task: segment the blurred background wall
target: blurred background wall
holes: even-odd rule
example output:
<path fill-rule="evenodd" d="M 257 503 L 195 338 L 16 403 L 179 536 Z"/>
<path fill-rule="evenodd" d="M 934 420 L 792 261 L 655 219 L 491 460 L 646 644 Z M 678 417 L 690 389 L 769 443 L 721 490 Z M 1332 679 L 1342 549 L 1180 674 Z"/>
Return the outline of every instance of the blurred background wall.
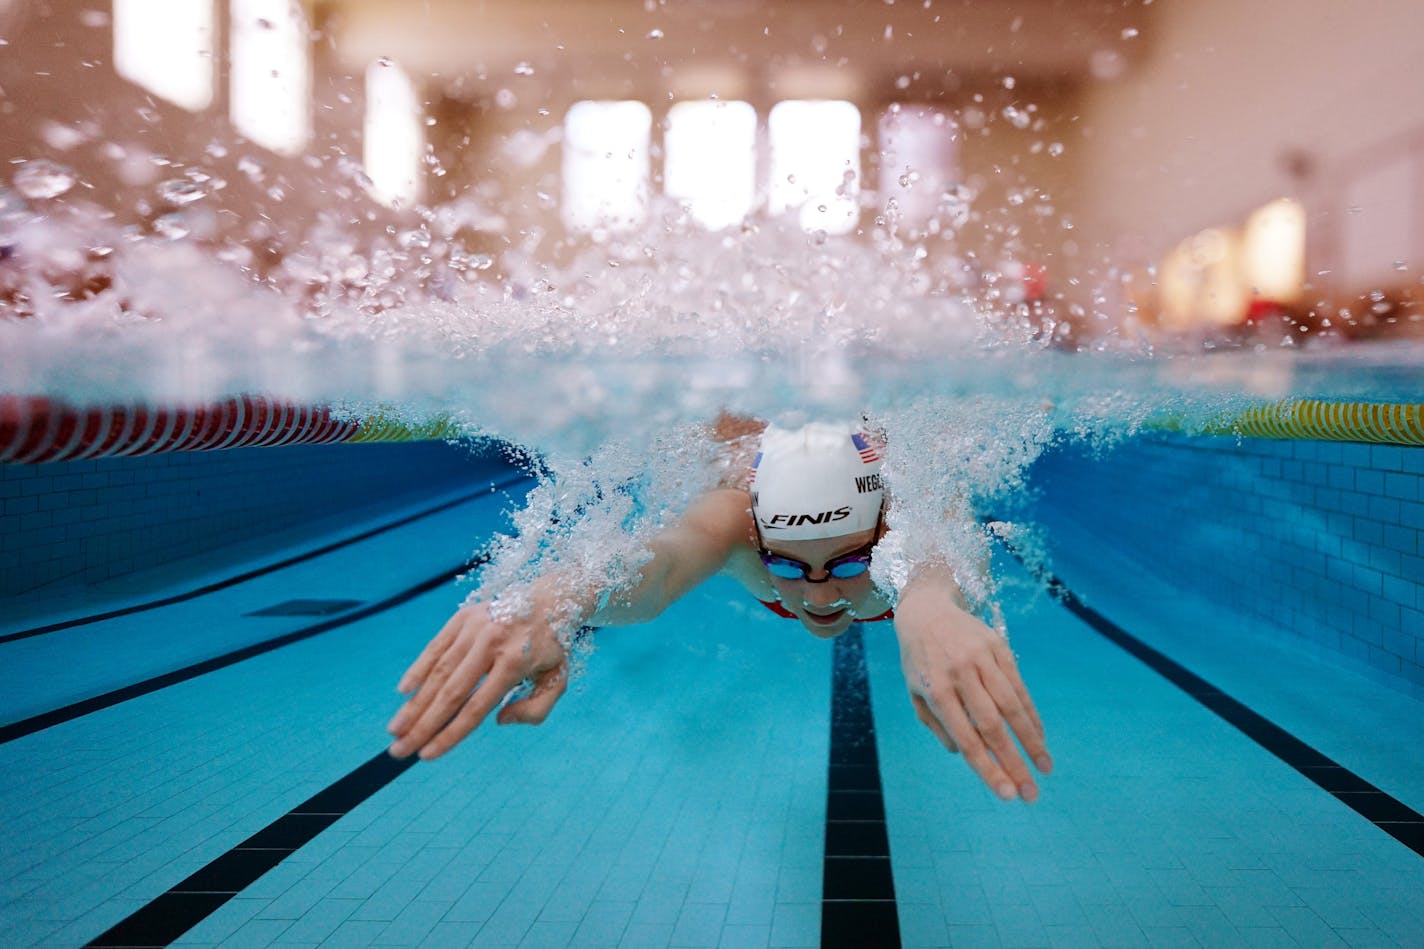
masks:
<path fill-rule="evenodd" d="M 0 4 L 0 152 L 16 173 L 35 160 L 54 160 L 78 176 L 65 201 L 92 201 L 111 220 L 142 233 L 172 231 L 208 245 L 260 279 L 296 281 L 304 294 L 334 293 L 322 254 L 338 243 L 400 246 L 411 228 L 444 229 L 432 263 L 409 265 L 415 280 L 436 280 L 447 261 L 498 276 L 509 254 L 556 260 L 604 229 L 570 220 L 570 111 L 579 102 L 640 102 L 646 109 L 642 144 L 606 158 L 605 182 L 621 161 L 643 166 L 645 199 L 668 191 L 670 115 L 679 102 L 748 103 L 758 132 L 748 146 L 754 215 L 777 196 L 779 164 L 768 134 L 772 110 L 787 100 L 840 100 L 856 107 L 859 127 L 849 231 L 870 237 L 894 197 L 903 238 L 920 242 L 967 291 L 1051 307 L 1070 341 L 1113 333 L 1276 337 L 1285 332 L 1378 335 L 1417 330 L 1420 265 L 1424 254 L 1424 107 L 1416 71 L 1424 46 L 1417 3 L 1385 0 L 1349 8 L 1322 0 L 1233 4 L 1220 0 L 1047 0 L 918 2 L 555 0 L 306 0 L 9 0 Z M 182 104 L 155 79 L 168 59 L 192 61 L 192 11 L 208 10 L 206 92 Z M 939 116 L 939 141 L 922 137 L 907 161 L 905 123 Z M 124 59 L 118 33 L 150 37 L 166 22 L 181 27 Z M 287 34 L 300 37 L 303 63 L 268 59 Z M 208 192 L 200 206 L 184 202 L 183 181 Z M 279 268 L 296 254 L 313 258 L 307 268 Z M 300 129 L 282 140 L 284 116 Z M 883 124 L 900 109 L 898 133 Z M 743 174 L 725 164 L 713 177 Z M 933 223 L 917 226 L 912 205 Z"/>

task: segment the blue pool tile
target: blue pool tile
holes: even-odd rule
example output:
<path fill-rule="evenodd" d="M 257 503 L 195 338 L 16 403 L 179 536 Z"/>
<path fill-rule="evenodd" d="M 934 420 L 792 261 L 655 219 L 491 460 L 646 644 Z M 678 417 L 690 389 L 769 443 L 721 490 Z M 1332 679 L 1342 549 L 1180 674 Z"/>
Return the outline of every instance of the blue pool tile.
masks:
<path fill-rule="evenodd" d="M 980 886 L 986 902 L 991 905 L 1011 904 L 1016 905 L 1028 905 L 1030 901 L 1029 887 L 1019 869 L 1011 867 L 999 868 L 985 868 L 980 869 Z"/>
<path fill-rule="evenodd" d="M 619 949 L 669 949 L 673 928 L 672 924 L 635 923 L 628 926 L 618 945 Z"/>
<path fill-rule="evenodd" d="M 284 940 L 319 943 L 327 938 L 359 908 L 361 901 L 356 899 L 326 899 L 317 903 L 300 918 L 293 922 L 281 935 Z"/>
<path fill-rule="evenodd" d="M 348 919 L 337 927 L 320 945 L 324 949 L 362 949 L 379 943 L 382 932 L 387 927 L 382 921 Z M 403 943 L 409 945 L 414 943 Z"/>
<path fill-rule="evenodd" d="M 537 919 L 540 907 L 531 904 L 506 901 L 497 908 L 480 930 L 479 941 L 486 945 L 516 945 L 521 942 L 532 925 Z"/>
<path fill-rule="evenodd" d="M 893 870 L 895 896 L 898 902 L 911 904 L 936 903 L 939 892 L 933 867 L 907 867 L 902 864 Z"/>
<path fill-rule="evenodd" d="M 344 899 L 348 898 L 366 900 L 374 894 L 382 887 L 393 880 L 399 869 L 399 865 L 379 862 L 369 861 L 357 867 L 355 871 L 348 875 L 330 891 L 330 897 L 336 899 Z"/>
<path fill-rule="evenodd" d="M 952 927 L 981 927 L 992 926 L 993 920 L 990 905 L 982 888 L 976 885 L 944 893 L 940 902 L 948 925 Z"/>
<path fill-rule="evenodd" d="M 597 899 L 604 880 L 593 868 L 585 871 L 576 865 L 561 878 L 557 887 L 545 902 L 538 917 L 542 921 L 578 923 L 583 920 Z"/>
<path fill-rule="evenodd" d="M 1044 945 L 1047 940 L 1042 928 L 1043 921 L 1031 905 L 1000 904 L 992 907 L 995 930 L 1003 944 L 1013 946 Z"/>
<path fill-rule="evenodd" d="M 481 924 L 467 921 L 460 922 L 444 920 L 436 924 L 418 944 L 423 949 L 448 949 L 448 947 L 467 946 L 476 938 Z"/>
<path fill-rule="evenodd" d="M 642 892 L 633 916 L 633 922 L 676 925 L 687 890 L 686 884 L 668 884 L 655 880 Z"/>
<path fill-rule="evenodd" d="M 1097 936 L 1089 926 L 1066 926 L 1046 925 L 1042 929 L 1048 941 L 1047 945 L 1053 949 L 1099 949 L 1101 944 Z"/>
<path fill-rule="evenodd" d="M 1419 475 L 1412 473 L 1387 473 L 1385 479 L 1385 491 L 1390 497 L 1402 500 L 1421 500 L 1421 485 L 1424 481 Z"/>
<path fill-rule="evenodd" d="M 587 912 L 579 922 L 571 941 L 571 946 L 580 947 L 610 946 L 619 944 L 634 927 L 629 925 L 636 907 L 634 903 L 599 900 L 591 904 Z M 670 935 L 672 924 L 639 924 L 645 926 L 652 926 L 660 930 L 665 926 Z"/>
<path fill-rule="evenodd" d="M 822 867 L 818 864 L 813 866 L 784 866 L 778 875 L 775 898 L 778 903 L 799 903 L 819 901 L 822 894 Z"/>
<path fill-rule="evenodd" d="M 577 927 L 576 923 L 564 922 L 536 921 L 529 929 L 519 946 L 523 949 L 565 949 L 569 944 Z"/>
<path fill-rule="evenodd" d="M 716 946 L 725 919 L 727 908 L 726 904 L 686 902 L 682 907 L 675 925 L 671 945 L 693 947 Z"/>
<path fill-rule="evenodd" d="M 322 880 L 313 874 L 309 874 L 288 888 L 259 912 L 259 916 L 264 919 L 277 919 L 296 920 L 304 915 L 323 900 L 336 884 L 332 879 Z"/>
<path fill-rule="evenodd" d="M 50 938 L 64 926 L 64 922 L 35 919 L 33 915 L 27 913 L 22 917 L 19 913 L 12 915 L 6 912 L 8 907 L 0 905 L 0 919 L 7 919 L 6 937 L 12 940 L 17 947 L 41 946 L 53 943 Z"/>
<path fill-rule="evenodd" d="M 937 904 L 909 901 L 900 892 L 897 885 L 896 898 L 899 924 L 904 949 L 925 949 L 948 945 L 949 937 L 943 914 Z"/>
<path fill-rule="evenodd" d="M 1155 949 L 1198 949 L 1202 945 L 1186 927 L 1155 927 L 1142 929 L 1148 945 Z"/>
<path fill-rule="evenodd" d="M 820 932 L 821 903 L 777 903 L 774 909 L 769 945 L 778 949 L 799 949 L 819 946 Z"/>
<path fill-rule="evenodd" d="M 410 903 L 392 919 L 384 923 L 378 942 L 411 945 L 421 942 L 442 923 L 451 908 L 452 904 L 439 901 L 416 900 Z"/>
<path fill-rule="evenodd" d="M 934 869 L 933 857 L 929 840 L 921 834 L 903 835 L 896 835 L 890 832 L 889 837 L 890 848 L 896 867 Z"/>
<path fill-rule="evenodd" d="M 396 918 L 406 907 L 421 897 L 428 887 L 427 882 L 418 874 L 408 875 L 403 871 L 389 880 L 367 898 L 353 915 L 355 920 L 389 921 Z"/>
<path fill-rule="evenodd" d="M 722 927 L 717 949 L 768 949 L 771 929 L 769 925 L 727 925 Z"/>
<path fill-rule="evenodd" d="M 745 879 L 740 878 L 734 887 L 727 911 L 727 923 L 733 925 L 771 925 L 775 907 L 775 887 L 774 876 L 769 879 L 753 877 Z"/>
<path fill-rule="evenodd" d="M 1398 949 L 1401 943 L 1375 929 L 1360 930 L 1346 929 L 1337 929 L 1334 933 L 1351 949 Z"/>
<path fill-rule="evenodd" d="M 720 857 L 709 863 L 701 863 L 690 881 L 686 899 L 691 903 L 730 903 L 735 887 L 736 858 L 734 854 L 731 858 Z"/>
<path fill-rule="evenodd" d="M 291 921 L 270 919 L 252 919 L 223 940 L 223 945 L 237 949 L 262 949 L 275 943 L 291 925 Z"/>
<path fill-rule="evenodd" d="M 1045 886 L 1035 885 L 1028 888 L 1029 898 L 1039 918 L 1045 926 L 1076 926 L 1086 923 L 1086 918 L 1072 887 L 1067 884 Z"/>
<path fill-rule="evenodd" d="M 499 883 L 476 882 L 469 885 L 452 906 L 447 917 L 450 921 L 473 921 L 484 922 L 490 918 L 512 888 L 512 883 Z"/>
<path fill-rule="evenodd" d="M 949 945 L 959 949 L 964 946 L 970 949 L 1002 949 L 1003 945 L 994 926 L 990 925 L 952 925 L 948 927 L 949 937 Z"/>
<path fill-rule="evenodd" d="M 1245 944 L 1253 949 L 1300 949 L 1301 945 L 1284 930 L 1278 927 L 1247 927 L 1239 930 Z"/>
<path fill-rule="evenodd" d="M 647 887 L 652 874 L 652 865 L 634 865 L 620 864 L 612 868 L 599 891 L 598 898 L 615 901 L 622 900 L 636 900 Z"/>

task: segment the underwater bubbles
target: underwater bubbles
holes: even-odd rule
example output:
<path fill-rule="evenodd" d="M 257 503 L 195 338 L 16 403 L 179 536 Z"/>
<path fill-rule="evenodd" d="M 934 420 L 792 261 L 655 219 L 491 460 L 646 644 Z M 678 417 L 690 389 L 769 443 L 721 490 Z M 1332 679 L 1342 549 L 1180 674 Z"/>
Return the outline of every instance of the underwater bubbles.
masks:
<path fill-rule="evenodd" d="M 47 159 L 33 159 L 22 164 L 13 175 L 11 180 L 14 190 L 26 198 L 33 200 L 45 200 L 59 197 L 70 191 L 78 181 L 78 175 L 67 166 Z"/>

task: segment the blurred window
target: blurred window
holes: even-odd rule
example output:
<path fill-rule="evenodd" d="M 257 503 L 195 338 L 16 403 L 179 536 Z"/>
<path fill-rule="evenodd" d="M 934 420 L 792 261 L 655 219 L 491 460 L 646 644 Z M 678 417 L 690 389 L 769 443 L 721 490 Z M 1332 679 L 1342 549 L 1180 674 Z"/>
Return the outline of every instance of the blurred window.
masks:
<path fill-rule="evenodd" d="M 643 220 L 648 204 L 651 114 L 647 106 L 637 101 L 580 101 L 571 107 L 564 122 L 562 215 L 568 227 L 579 231 L 620 230 L 634 227 Z"/>
<path fill-rule="evenodd" d="M 409 74 L 396 63 L 383 59 L 369 65 L 366 72 L 366 100 L 363 161 L 367 176 L 371 179 L 370 192 L 375 199 L 389 206 L 408 206 L 420 200 L 422 193 L 421 163 L 425 144 L 422 123 L 422 109 L 417 89 Z"/>
<path fill-rule="evenodd" d="M 786 100 L 773 107 L 767 120 L 771 151 L 771 176 L 769 192 L 769 212 L 774 215 L 798 209 L 800 222 L 804 229 L 841 233 L 851 231 L 857 224 L 860 168 L 860 112 L 851 102 L 836 100 Z"/>
<path fill-rule="evenodd" d="M 1243 228 L 1242 254 L 1243 278 L 1262 299 L 1284 303 L 1294 302 L 1302 296 L 1305 277 L 1306 215 L 1301 203 L 1283 198 L 1264 205 L 1248 217 Z"/>
<path fill-rule="evenodd" d="M 214 3 L 210 0 L 113 0 L 114 66 L 119 75 L 159 97 L 191 111 L 199 111 L 211 104 L 214 91 Z"/>
<path fill-rule="evenodd" d="M 738 101 L 687 101 L 674 104 L 668 113 L 664 144 L 664 189 L 668 195 L 687 204 L 694 219 L 711 229 L 719 229 L 739 223 L 751 210 L 755 200 L 756 140 L 757 115 L 749 103 Z"/>
<path fill-rule="evenodd" d="M 307 21 L 297 0 L 229 0 L 231 13 L 230 86 L 230 116 L 237 131 L 255 143 L 279 153 L 291 155 L 303 151 L 311 135 L 311 70 Z"/>
<path fill-rule="evenodd" d="M 924 229 L 937 220 L 941 198 L 947 188 L 957 180 L 958 127 L 954 120 L 943 111 L 924 105 L 894 104 L 882 114 L 879 124 L 879 147 L 880 153 L 879 190 L 882 203 L 894 199 L 899 210 L 901 223 L 913 229 Z"/>
<path fill-rule="evenodd" d="M 1200 327 L 1223 326 L 1241 322 L 1246 317 L 1251 296 L 1241 280 L 1239 238 L 1234 232 L 1221 228 L 1209 228 L 1182 242 L 1165 257 L 1159 270 L 1161 293 L 1161 323 L 1165 328 L 1185 330 Z"/>

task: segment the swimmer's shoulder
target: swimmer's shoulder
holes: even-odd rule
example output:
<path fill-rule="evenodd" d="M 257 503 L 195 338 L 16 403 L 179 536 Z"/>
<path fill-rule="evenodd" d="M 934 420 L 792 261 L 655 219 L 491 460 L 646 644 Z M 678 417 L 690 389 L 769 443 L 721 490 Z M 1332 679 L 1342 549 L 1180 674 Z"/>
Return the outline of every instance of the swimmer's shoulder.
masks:
<path fill-rule="evenodd" d="M 703 538 L 704 543 L 716 549 L 722 560 L 717 572 L 735 579 L 753 593 L 771 595 L 772 590 L 756 550 L 749 492 L 740 488 L 720 487 L 704 493 L 684 514 L 683 525 Z"/>
<path fill-rule="evenodd" d="M 683 516 L 683 522 L 704 535 L 712 542 L 729 551 L 748 546 L 753 532 L 751 517 L 751 496 L 745 489 L 736 487 L 718 487 L 706 492 L 691 505 Z"/>
<path fill-rule="evenodd" d="M 772 600 L 776 598 L 775 589 L 771 584 L 756 547 L 752 518 L 750 493 L 742 489 L 721 488 L 709 493 L 707 514 L 718 521 L 719 543 L 724 544 L 725 554 L 719 573 L 732 578 L 759 599 Z"/>
<path fill-rule="evenodd" d="M 731 415 L 724 412 L 709 429 L 709 436 L 716 445 L 716 463 L 718 467 L 716 482 L 719 487 L 749 490 L 753 466 L 765 423 L 756 419 Z"/>

